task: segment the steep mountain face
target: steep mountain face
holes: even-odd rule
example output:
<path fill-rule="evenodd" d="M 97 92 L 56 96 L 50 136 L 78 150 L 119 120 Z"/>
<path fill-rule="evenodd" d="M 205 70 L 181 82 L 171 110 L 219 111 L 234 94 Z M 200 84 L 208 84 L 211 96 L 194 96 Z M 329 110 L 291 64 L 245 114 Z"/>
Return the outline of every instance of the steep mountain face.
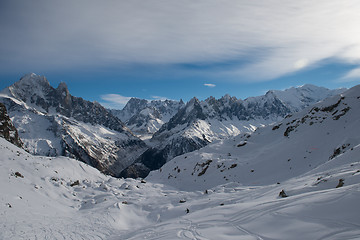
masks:
<path fill-rule="evenodd" d="M 143 99 L 131 98 L 126 105 L 123 110 L 111 110 L 112 113 L 124 122 L 125 122 L 129 129 L 139 136 L 143 138 L 148 138 L 152 136 L 155 132 L 159 130 L 162 125 L 167 122 L 176 114 L 178 110 L 184 106 L 183 101 L 163 100 L 156 100 L 150 101 Z"/>
<path fill-rule="evenodd" d="M 60 83 L 57 89 L 50 86 L 46 78 L 32 73 L 25 76 L 11 86 L 3 90 L 0 94 L 0 101 L 6 105 L 8 112 L 14 123 L 24 144 L 25 149 L 34 154 L 50 156 L 56 156 L 60 155 L 73 157 L 91 165 L 106 173 L 116 176 L 126 167 L 132 163 L 146 148 L 145 143 L 131 133 L 120 120 L 99 104 L 90 102 L 70 95 L 65 83 Z"/>
<path fill-rule="evenodd" d="M 2 137 L 6 139 L 8 141 L 19 147 L 22 147 L 23 144 L 19 137 L 17 130 L 10 119 L 7 113 L 6 107 L 1 102 L 0 104 L 0 137 Z"/>
<path fill-rule="evenodd" d="M 332 90 L 311 85 L 305 85 L 298 88 L 293 88 L 283 91 L 269 91 L 265 95 L 242 100 L 226 95 L 218 100 L 212 97 L 200 102 L 197 98 L 191 99 L 185 106 L 155 133 L 151 141 L 154 146 L 141 155 L 136 164 L 123 171 L 122 176 L 129 177 L 135 177 L 138 173 L 142 177 L 146 176 L 140 174 L 144 173 L 148 174 L 150 170 L 155 170 L 171 159 L 182 154 L 196 150 L 201 148 L 216 140 L 224 139 L 244 133 L 249 133 L 253 131 L 258 127 L 279 121 L 289 114 L 304 108 L 321 100 L 326 97 L 334 95 L 344 91 L 344 89 Z M 137 173 L 136 168 L 142 169 Z"/>
<path fill-rule="evenodd" d="M 160 171 L 152 172 L 148 178 L 152 181 L 164 182 L 180 188 L 184 186 L 193 186 L 193 189 L 208 188 L 227 182 L 238 182 L 242 184 L 253 185 L 282 184 L 282 182 L 305 173 L 317 171 L 346 163 L 344 159 L 351 159 L 358 154 L 360 147 L 360 137 L 359 133 L 360 119 L 360 84 L 340 95 L 329 98 L 322 102 L 287 117 L 279 123 L 258 129 L 253 134 L 243 134 L 231 139 L 219 141 L 194 152 L 179 156 L 175 158 L 163 166 Z M 313 186 L 324 183 L 338 174 L 335 170 L 334 175 L 320 176 L 314 180 Z M 346 182 L 347 178 L 342 180 Z"/>

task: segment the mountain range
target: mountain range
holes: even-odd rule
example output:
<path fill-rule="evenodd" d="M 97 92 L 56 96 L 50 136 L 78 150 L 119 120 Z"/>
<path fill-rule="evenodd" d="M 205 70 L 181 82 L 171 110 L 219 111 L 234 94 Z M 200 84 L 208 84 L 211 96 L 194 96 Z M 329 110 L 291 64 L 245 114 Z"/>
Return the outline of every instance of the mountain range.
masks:
<path fill-rule="evenodd" d="M 194 97 L 188 102 L 168 100 L 154 101 L 132 98 L 122 110 L 108 110 L 96 102 L 91 102 L 71 95 L 65 83 L 60 83 L 57 88 L 53 88 L 45 77 L 32 73 L 24 76 L 17 82 L 0 92 L 0 102 L 4 104 L 26 150 L 32 154 L 48 156 L 70 156 L 97 168 L 104 173 L 119 177 L 146 177 L 151 170 L 158 169 L 171 159 L 182 154 L 199 149 L 215 141 L 254 131 L 257 128 L 280 120 L 288 114 L 298 111 L 327 97 L 343 92 L 344 89 L 331 90 L 311 85 L 306 85 L 281 91 L 269 91 L 263 96 L 253 97 L 243 100 L 227 95 L 219 99 L 212 97 L 202 101 Z"/>
<path fill-rule="evenodd" d="M 143 99 L 135 98 L 131 98 L 122 110 L 118 110 L 112 109 L 111 113 L 125 123 L 129 129 L 143 139 L 151 137 L 155 132 L 159 130 L 162 125 L 167 122 L 178 112 L 180 108 L 184 107 L 184 104 L 182 100 L 178 101 L 170 100 L 154 100 L 150 101 Z"/>
<path fill-rule="evenodd" d="M 246 185 L 260 185 L 279 184 L 293 177 L 322 170 L 346 163 L 347 159 L 351 161 L 357 159 L 360 143 L 359 127 L 360 121 L 360 86 L 356 86 L 340 95 L 334 96 L 301 111 L 288 116 L 280 122 L 256 129 L 252 134 L 241 134 L 235 137 L 218 141 L 199 150 L 176 157 L 166 164 L 159 170 L 151 172 L 148 179 L 154 182 L 162 182 L 180 189 L 202 190 L 230 182 L 236 182 Z M 336 182 L 341 174 L 336 172 L 325 176 L 319 176 L 319 180 L 313 179 L 315 185 L 324 183 L 331 180 Z"/>
<path fill-rule="evenodd" d="M 312 85 L 305 85 L 297 88 L 292 88 L 282 91 L 268 91 L 264 96 L 253 97 L 243 100 L 227 95 L 219 99 L 211 97 L 203 101 L 193 98 L 153 135 L 149 142 L 151 147 L 140 156 L 135 162 L 122 172 L 121 176 L 128 177 L 145 177 L 152 170 L 158 169 L 166 162 L 179 155 L 199 149 L 214 141 L 224 139 L 244 133 L 251 133 L 259 127 L 264 126 L 279 121 L 289 114 L 301 110 L 326 98 L 343 92 L 345 89 L 330 90 L 325 88 Z"/>
<path fill-rule="evenodd" d="M 340 94 L 287 116 L 280 121 L 257 129 L 250 133 L 241 133 L 234 137 L 216 140 L 200 149 L 175 157 L 145 179 L 122 179 L 103 174 L 93 167 L 68 157 L 34 156 L 15 145 L 18 139 L 5 136 L 16 136 L 16 131 L 13 127 L 11 113 L 1 112 L 0 153 L 0 239 L 168 239 L 318 239 L 358 239 L 360 221 L 357 210 L 360 197 L 360 139 L 359 135 L 360 115 L 360 84 Z"/>

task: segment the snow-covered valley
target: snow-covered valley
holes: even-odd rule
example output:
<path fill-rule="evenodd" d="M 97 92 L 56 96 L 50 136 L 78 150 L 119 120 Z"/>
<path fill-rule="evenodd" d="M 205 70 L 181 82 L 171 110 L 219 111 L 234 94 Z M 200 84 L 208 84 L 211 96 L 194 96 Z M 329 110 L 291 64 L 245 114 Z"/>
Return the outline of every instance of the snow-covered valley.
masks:
<path fill-rule="evenodd" d="M 348 91 L 290 116 L 279 123 L 259 129 L 251 134 L 240 135 L 234 138 L 216 141 L 202 149 L 179 156 L 165 164 L 160 170 L 153 172 L 145 179 L 120 179 L 105 175 L 84 163 L 65 157 L 55 157 L 33 156 L 0 137 L 0 239 L 208 239 L 360 239 L 360 216 L 358 212 L 360 196 L 360 146 L 359 123 L 360 85 Z"/>
<path fill-rule="evenodd" d="M 330 163 L 316 170 L 298 177 L 288 179 L 280 184 L 272 184 L 259 186 L 255 185 L 250 186 L 237 183 L 229 183 L 202 190 L 190 191 L 179 190 L 168 185 L 132 179 L 118 179 L 104 175 L 97 170 L 81 162 L 63 157 L 45 157 L 33 156 L 0 138 L 1 157 L 0 161 L 1 167 L 0 239 L 219 239 L 358 239 L 360 232 L 360 218 L 357 210 L 360 197 L 360 150 L 359 146 L 338 161 Z M 289 197 L 283 198 L 279 197 L 279 192 L 285 188 Z M 345 179 L 345 186 L 336 189 L 339 179 Z"/>

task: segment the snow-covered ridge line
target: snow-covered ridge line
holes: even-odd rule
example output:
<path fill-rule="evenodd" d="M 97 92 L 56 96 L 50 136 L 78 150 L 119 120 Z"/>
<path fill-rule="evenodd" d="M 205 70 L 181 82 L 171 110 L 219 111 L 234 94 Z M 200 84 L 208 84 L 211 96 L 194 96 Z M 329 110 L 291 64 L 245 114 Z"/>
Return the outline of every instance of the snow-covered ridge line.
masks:
<path fill-rule="evenodd" d="M 257 129 L 253 134 L 242 134 L 234 138 L 220 141 L 209 145 L 197 151 L 178 156 L 163 166 L 161 170 L 152 172 L 148 178 L 153 181 L 165 182 L 177 187 L 191 186 L 191 189 L 201 189 L 216 186 L 219 182 L 224 183 L 232 181 L 247 185 L 264 185 L 280 183 L 294 177 L 323 168 L 333 162 L 338 162 L 346 156 L 356 156 L 359 150 L 360 142 L 358 131 L 360 124 L 360 84 L 340 95 L 335 96 L 306 109 L 289 116 L 277 124 Z"/>
<path fill-rule="evenodd" d="M 150 141 L 151 148 L 142 154 L 137 161 L 121 174 L 125 177 L 144 177 L 148 174 L 150 170 L 155 170 L 162 166 L 166 162 L 179 155 L 199 149 L 214 141 L 225 139 L 236 136 L 242 133 L 251 133 L 258 127 L 264 126 L 281 120 L 287 115 L 314 104 L 327 97 L 343 92 L 345 89 L 330 90 L 325 88 L 312 85 L 305 85 L 298 88 L 292 88 L 282 91 L 269 91 L 265 95 L 242 100 L 226 95 L 218 100 L 212 97 L 202 101 L 196 98 L 192 99 L 155 133 Z"/>

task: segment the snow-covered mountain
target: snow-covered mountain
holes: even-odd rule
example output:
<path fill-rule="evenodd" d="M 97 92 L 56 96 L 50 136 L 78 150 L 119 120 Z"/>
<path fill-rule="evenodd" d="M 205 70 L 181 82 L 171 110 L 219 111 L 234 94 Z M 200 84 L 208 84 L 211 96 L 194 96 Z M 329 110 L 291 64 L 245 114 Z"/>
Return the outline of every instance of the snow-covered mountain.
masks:
<path fill-rule="evenodd" d="M 170 100 L 154 100 L 150 101 L 143 99 L 131 98 L 122 110 L 111 110 L 112 113 L 122 121 L 126 123 L 127 127 L 140 137 L 145 139 L 151 137 L 155 132 L 159 130 L 162 125 L 170 120 L 178 111 L 178 110 L 184 106 L 183 100 L 178 101 Z"/>
<path fill-rule="evenodd" d="M 227 95 L 219 99 L 211 97 L 201 102 L 196 98 L 191 99 L 186 105 L 154 134 L 151 140 L 153 147 L 144 152 L 136 162 L 123 171 L 122 176 L 129 177 L 146 176 L 150 170 L 158 169 L 165 163 L 176 156 L 202 148 L 212 142 L 220 139 L 224 139 L 244 133 L 249 133 L 253 131 L 258 127 L 279 121 L 289 114 L 316 103 L 325 98 L 342 92 L 346 89 L 329 90 L 325 88 L 312 85 L 306 85 L 296 88 L 292 88 L 282 91 L 268 91 L 264 96 L 253 97 L 243 100 Z"/>
<path fill-rule="evenodd" d="M 90 102 L 77 97 L 71 96 L 65 83 L 60 83 L 56 89 L 51 86 L 45 77 L 32 73 L 26 75 L 11 86 L 1 91 L 0 96 L 0 101 L 6 106 L 9 115 L 18 131 L 26 150 L 33 154 L 49 156 L 69 156 L 78 159 L 91 165 L 106 173 L 116 176 L 126 167 L 132 163 L 146 148 L 145 143 L 131 133 L 120 120 L 99 104 L 95 102 Z"/>
<path fill-rule="evenodd" d="M 296 115 L 277 125 L 258 130 L 244 143 L 242 138 L 214 143 L 197 152 L 176 158 L 146 180 L 118 179 L 102 174 L 96 169 L 76 160 L 65 157 L 55 157 L 33 156 L 0 137 L 0 239 L 14 240 L 31 239 L 88 239 L 101 240 L 150 239 L 154 240 L 183 239 L 275 239 L 279 240 L 328 239 L 358 239 L 360 234 L 358 207 L 360 199 L 360 177 L 359 112 L 360 90 L 358 86 L 354 91 L 344 94 L 344 99 L 337 98 Z M 301 148 L 292 155 L 290 161 L 280 154 L 278 158 L 262 158 L 268 154 L 275 156 L 278 151 L 287 154 L 296 147 L 285 149 L 295 143 Z M 263 145 L 259 139 L 268 140 L 263 135 L 274 136 L 270 143 L 250 153 L 250 148 Z M 304 151 L 311 136 L 318 148 Z M 246 160 L 252 160 L 254 169 L 247 168 Z M 340 142 L 330 152 L 327 144 L 333 145 L 336 141 Z M 321 164 L 324 158 L 317 160 L 316 156 L 326 156 L 327 160 Z M 320 164 L 316 168 L 308 164 Z M 258 179 L 250 174 L 257 174 Z M 315 162 L 306 162 L 310 159 Z"/>
<path fill-rule="evenodd" d="M 216 186 L 220 183 L 235 182 L 247 185 L 263 185 L 276 184 L 280 185 L 291 178 L 322 171 L 330 168 L 335 170 L 324 173 L 311 181 L 307 188 L 318 188 L 329 183 L 334 184 L 341 178 L 345 184 L 352 182 L 344 176 L 345 172 L 339 172 L 337 167 L 349 164 L 354 161 L 359 161 L 360 151 L 360 84 L 340 95 L 329 98 L 322 102 L 287 117 L 282 121 L 274 125 L 258 128 L 253 134 L 242 134 L 232 139 L 220 140 L 197 151 L 179 156 L 170 161 L 159 170 L 151 173 L 148 180 L 157 181 L 172 185 L 179 188 L 202 190 Z M 285 189 L 290 195 L 297 192 L 292 189 Z M 358 166 L 350 170 L 355 174 Z"/>

